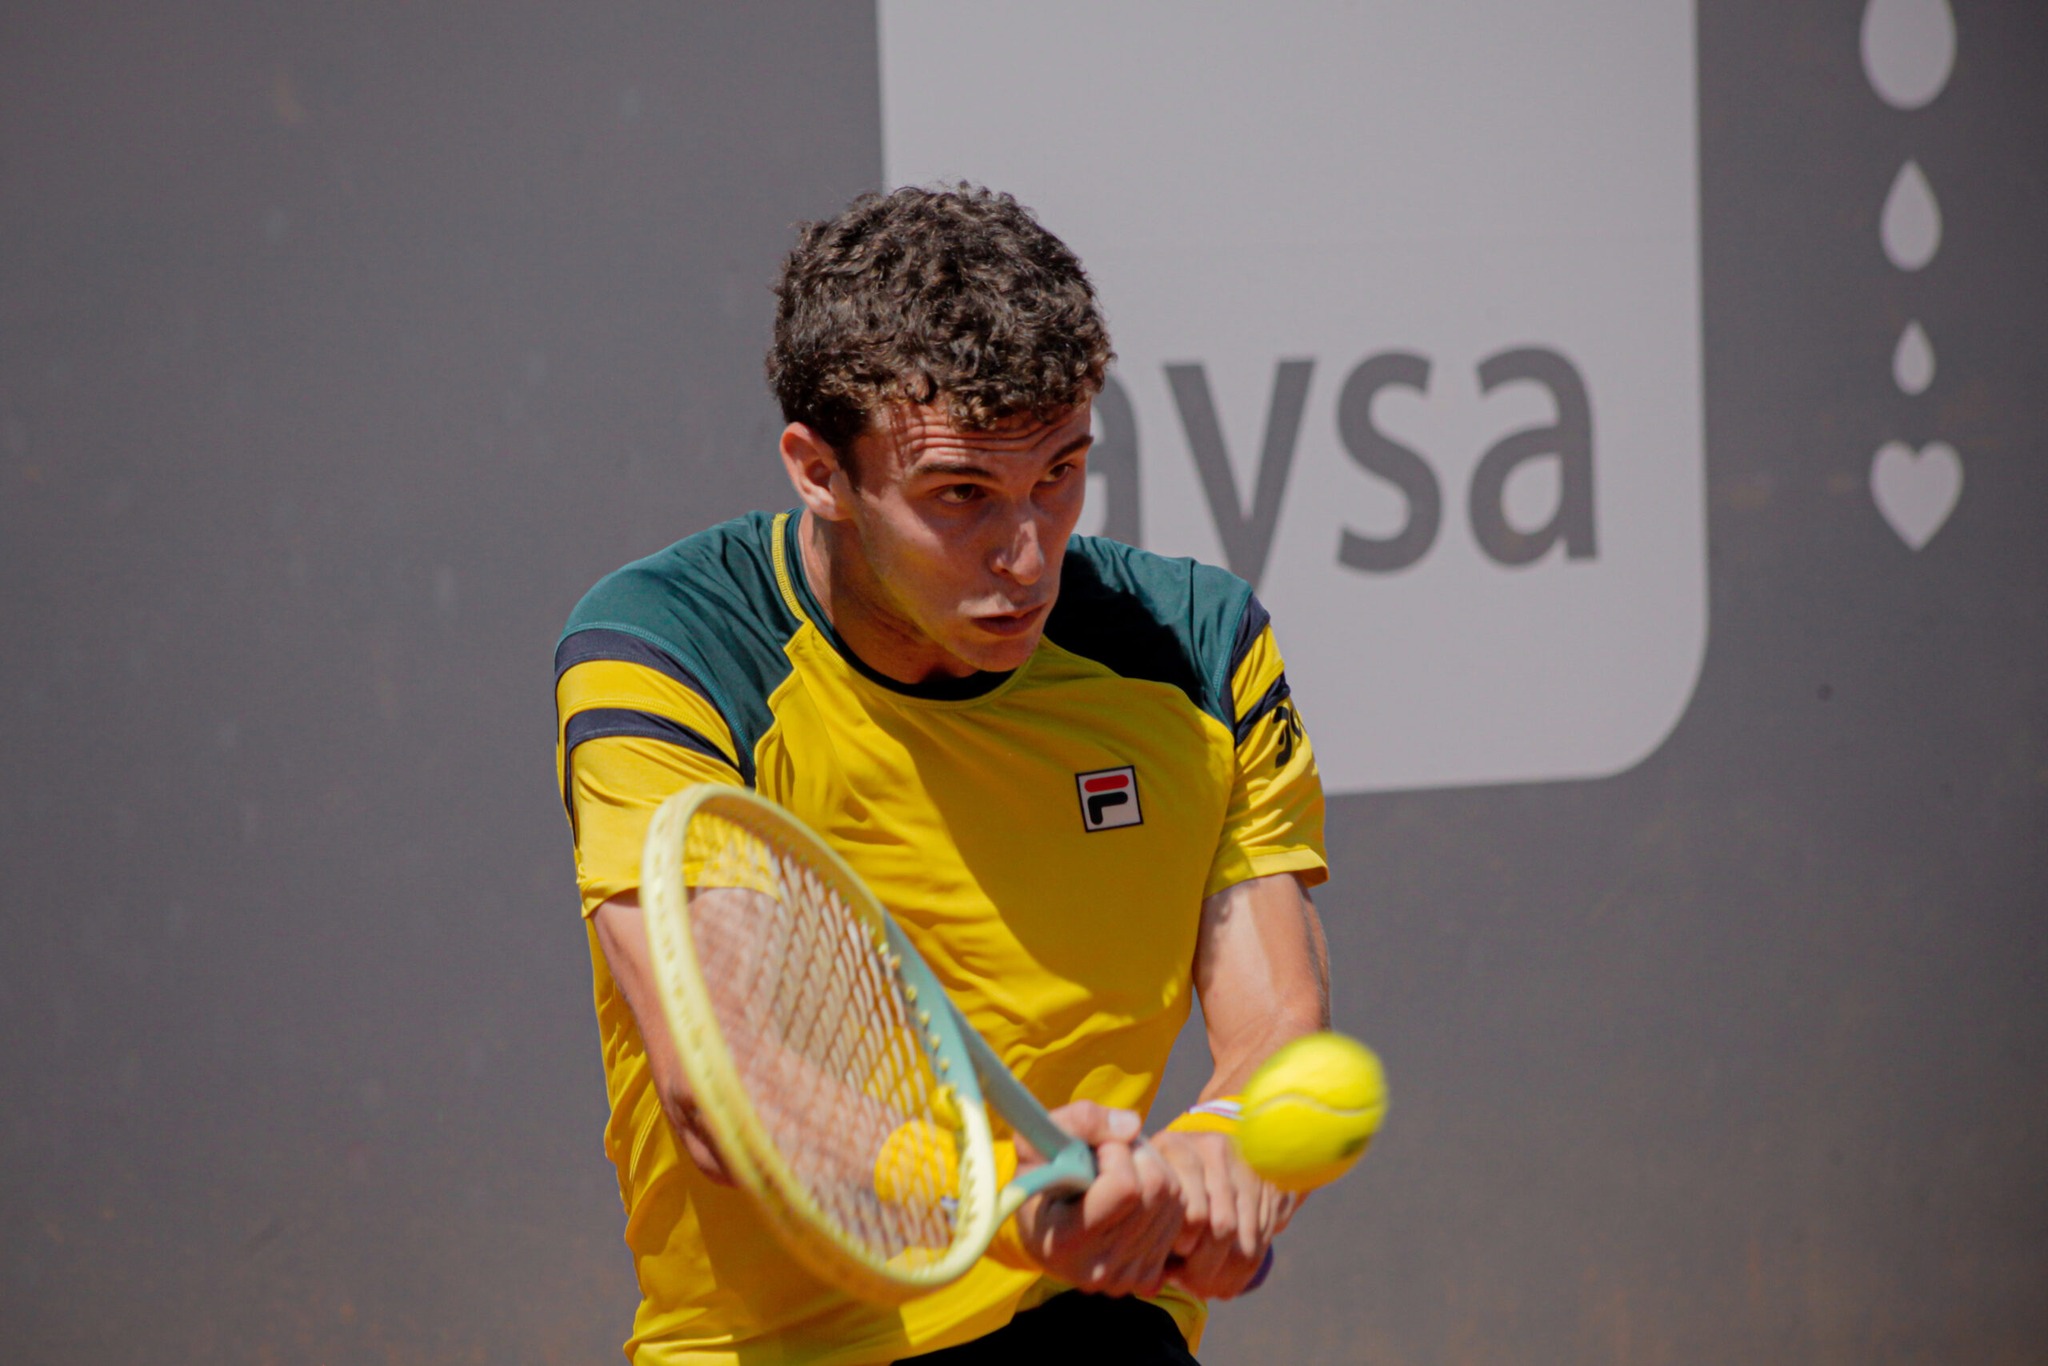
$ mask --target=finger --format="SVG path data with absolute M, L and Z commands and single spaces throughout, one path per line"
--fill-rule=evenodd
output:
M 1226 1149 L 1221 1167 L 1229 1191 L 1216 1201 L 1211 1215 L 1212 1238 L 1189 1259 L 1188 1284 L 1209 1296 L 1223 1298 L 1241 1293 L 1255 1275 L 1274 1234 L 1279 1192 L 1249 1169 L 1235 1153 Z
M 1262 1253 L 1270 1234 L 1271 1217 L 1270 1186 L 1247 1170 L 1242 1174 L 1249 1179 L 1238 1183 L 1236 1190 L 1239 1219 L 1236 1241 L 1236 1249 L 1240 1257 L 1255 1261 Z
M 1161 1221 L 1152 1236 L 1137 1251 L 1134 1263 L 1134 1279 L 1136 1283 L 1133 1293 L 1149 1297 L 1157 1294 L 1168 1277 L 1174 1245 L 1179 1235 L 1180 1225 L 1178 1218 Z
M 1265 1245 L 1260 1246 L 1258 1256 L 1245 1257 L 1236 1239 L 1214 1241 L 1208 1246 L 1201 1270 L 1203 1274 L 1202 1292 L 1210 1298 L 1231 1298 L 1243 1292 L 1256 1274 L 1266 1251 Z
M 1306 1195 L 1289 1192 L 1276 1192 L 1276 1211 L 1274 1227 L 1274 1235 L 1284 1232 L 1305 1201 Z
M 1187 1224 L 1186 1208 L 1189 1186 L 1181 1180 L 1177 1171 L 1155 1152 L 1152 1160 L 1158 1163 L 1160 1183 L 1157 1201 L 1150 1209 L 1152 1230 L 1142 1253 L 1142 1276 L 1146 1286 L 1145 1293 L 1155 1293 L 1166 1276 L 1166 1266 Z M 1201 1177 L 1197 1172 L 1194 1188 L 1202 1189 Z
M 1168 1201 L 1148 1211 L 1143 1219 L 1132 1221 L 1118 1231 L 1119 1245 L 1112 1276 L 1117 1288 L 1114 1293 L 1150 1296 L 1157 1293 L 1167 1276 L 1173 1248 L 1181 1228 L 1177 1201 Z
M 1102 1258 L 1096 1250 L 1106 1246 L 1105 1233 L 1129 1218 L 1139 1207 L 1137 1184 L 1127 1149 L 1111 1143 L 1097 1150 L 1097 1179 L 1080 1195 L 1061 1197 L 1039 1195 L 1029 1198 L 1018 1212 L 1019 1230 L 1027 1235 L 1027 1244 L 1042 1261 L 1051 1258 L 1072 1266 L 1071 1258 L 1091 1258 L 1082 1262 L 1077 1283 L 1093 1289 L 1092 1273 L 1101 1269 Z
M 1052 1111 L 1050 1115 L 1057 1127 L 1091 1145 L 1096 1141 L 1088 1135 L 1102 1126 L 1101 1107 L 1090 1101 L 1076 1101 Z M 1047 1156 L 1020 1130 L 1015 1136 L 1020 1161 L 1033 1164 L 1047 1160 Z
M 1110 1238 L 1115 1235 L 1087 1229 L 1080 1199 L 1058 1200 L 1038 1210 L 1027 1245 L 1042 1264 L 1085 1290 L 1098 1291 L 1109 1267 Z M 1025 1215 L 1033 1213 L 1033 1202 L 1027 1202 L 1020 1214 L 1020 1229 Z
M 720 1151 L 705 1127 L 700 1110 L 691 1100 L 682 1099 L 670 1113 L 672 1127 L 692 1161 L 707 1178 L 720 1185 L 733 1186 L 735 1181 Z
M 1202 1228 L 1184 1231 L 1179 1245 L 1187 1249 L 1191 1281 L 1197 1279 L 1206 1286 L 1212 1281 L 1219 1266 L 1227 1256 L 1240 1221 L 1232 1156 L 1226 1143 L 1212 1142 L 1203 1145 L 1203 1173 L 1208 1219 Z
M 1166 1273 L 1166 1263 L 1182 1229 L 1182 1191 L 1171 1163 L 1151 1144 L 1141 1144 L 1132 1151 L 1133 1173 L 1141 1188 L 1138 1211 L 1116 1230 L 1116 1246 L 1106 1278 L 1111 1289 L 1106 1293 L 1127 1294 L 1155 1294 Z
M 729 1187 L 736 1184 L 716 1147 L 703 1135 L 693 1130 L 683 1132 L 681 1136 L 685 1150 L 703 1175 L 715 1184 Z
M 1234 1149 L 1226 1149 L 1224 1160 L 1227 1167 L 1235 1218 L 1232 1234 L 1239 1255 L 1258 1255 L 1273 1234 L 1276 1188 L 1255 1173 Z
M 1148 1213 L 1171 1204 L 1176 1222 L 1181 1216 L 1183 1193 L 1181 1181 L 1172 1164 L 1152 1145 L 1141 1140 L 1131 1146 L 1133 1170 L 1140 1184 L 1141 1200 Z
M 1238 1197 L 1246 1178 L 1252 1175 L 1226 1143 L 1210 1145 L 1210 1162 L 1207 1174 L 1213 1191 L 1210 1230 L 1213 1238 L 1226 1243 L 1234 1237 L 1243 1226 L 1242 1210 Z
M 1232 1239 L 1215 1237 L 1213 1231 L 1200 1240 L 1194 1252 L 1187 1257 L 1179 1279 L 1191 1292 L 1207 1297 L 1218 1295 L 1218 1288 L 1225 1279 L 1225 1269 L 1235 1250 Z
M 1088 1274 L 1082 1287 L 1094 1293 L 1117 1296 L 1147 1293 L 1159 1280 L 1171 1231 L 1155 1228 L 1149 1215 L 1124 1220 L 1110 1229 L 1092 1231 L 1082 1236 L 1093 1246 L 1087 1260 Z
M 1140 1117 L 1133 1111 L 1102 1106 L 1092 1101 L 1082 1100 L 1070 1103 L 1050 1112 L 1055 1124 L 1069 1134 L 1093 1146 L 1108 1142 L 1130 1142 L 1137 1138 L 1142 1126 Z
M 1234 1259 L 1220 1271 L 1211 1293 L 1211 1298 L 1226 1299 L 1235 1298 L 1252 1288 L 1264 1266 L 1265 1253 L 1259 1259 L 1248 1262 Z
M 1081 1198 L 1078 1214 L 1081 1227 L 1090 1230 L 1106 1229 L 1124 1221 L 1143 1206 L 1142 1180 L 1134 1162 L 1132 1151 L 1122 1143 L 1106 1143 L 1096 1148 L 1097 1177 Z
M 1155 1146 L 1172 1166 L 1180 1187 L 1182 1202 L 1182 1226 L 1174 1247 L 1175 1254 L 1184 1257 L 1198 1245 L 1209 1225 L 1213 1186 L 1209 1178 L 1203 1152 L 1195 1145 L 1183 1142 L 1159 1142 Z

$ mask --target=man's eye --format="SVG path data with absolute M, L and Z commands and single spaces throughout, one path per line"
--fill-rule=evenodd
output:
M 1075 467 L 1072 463 L 1063 463 L 1047 471 L 1041 482 L 1048 484 L 1056 483 L 1062 481 L 1072 474 Z
M 982 493 L 980 486 L 969 484 L 942 486 L 938 495 L 942 501 L 955 505 L 962 505 L 970 503 L 978 499 Z

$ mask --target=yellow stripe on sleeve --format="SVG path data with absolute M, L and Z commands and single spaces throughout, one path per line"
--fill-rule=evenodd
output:
M 705 782 L 740 784 L 732 732 L 711 702 L 689 686 L 654 669 L 628 661 L 598 659 L 581 662 L 564 671 L 557 683 L 557 772 L 571 824 L 584 915 L 589 916 L 604 900 L 638 888 L 642 847 L 652 814 L 664 798 L 688 785 Z
M 586 917 L 607 899 L 639 888 L 642 850 L 653 812 L 667 796 L 689 785 L 708 782 L 739 784 L 738 775 L 725 763 L 668 742 L 635 736 L 592 739 L 577 746 L 570 760 L 569 796 L 573 819 L 578 884 Z
M 1234 718 L 1243 718 L 1256 707 L 1276 683 L 1284 677 L 1284 664 L 1270 625 L 1262 629 L 1235 668 L 1231 681 Z
M 1328 879 L 1324 843 L 1324 800 L 1312 750 L 1295 701 L 1287 687 L 1283 660 L 1269 626 L 1260 632 L 1233 674 L 1232 687 L 1236 727 L 1236 775 L 1224 830 L 1204 891 L 1205 897 L 1253 877 L 1291 871 L 1310 887 Z
M 728 724 L 709 699 L 691 687 L 642 664 L 619 660 L 596 659 L 579 663 L 563 672 L 556 685 L 557 726 L 564 726 L 575 713 L 594 708 L 625 708 L 646 711 L 675 720 L 714 742 L 737 767 L 737 749 Z

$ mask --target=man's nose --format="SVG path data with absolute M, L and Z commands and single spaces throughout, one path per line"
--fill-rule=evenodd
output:
M 994 568 L 1003 575 L 1025 585 L 1035 584 L 1045 570 L 1044 539 L 1038 517 L 1028 511 L 1019 516 L 1006 542 L 999 550 L 994 562 Z

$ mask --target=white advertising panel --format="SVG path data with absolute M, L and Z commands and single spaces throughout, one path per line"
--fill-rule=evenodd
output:
M 1706 614 L 1693 9 L 1681 0 L 1439 0 L 1431 4 L 1196 6 L 1153 0 L 1032 1 L 881 0 L 885 174 L 892 185 L 966 178 L 1013 192 L 1080 253 L 1100 289 L 1119 355 L 1114 385 L 1099 404 L 1087 527 L 1227 566 L 1253 582 L 1271 613 L 1332 793 L 1596 777 L 1627 769 L 1658 747 L 1687 707 L 1706 645 Z

